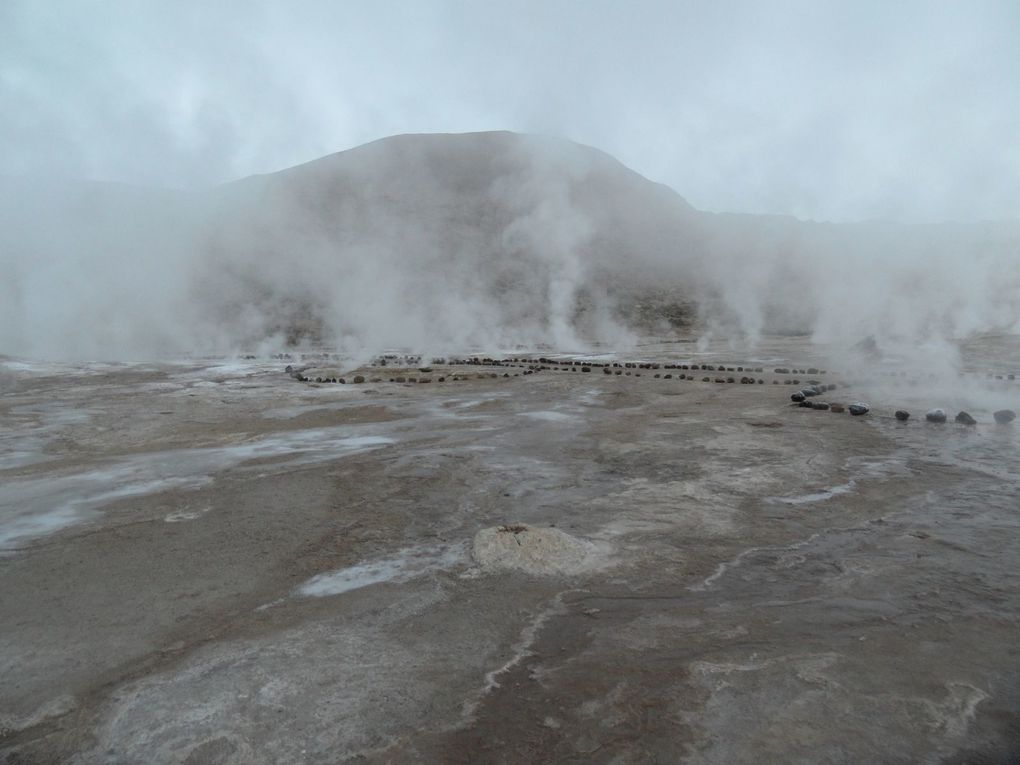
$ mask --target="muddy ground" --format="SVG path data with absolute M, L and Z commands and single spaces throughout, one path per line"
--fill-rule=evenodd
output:
M 10 763 L 817 763 L 1011 762 L 1020 755 L 1019 545 L 1015 429 L 996 426 L 983 406 L 1017 399 L 1008 379 L 982 381 L 975 428 L 894 422 L 894 408 L 936 405 L 923 383 L 889 389 L 882 376 L 911 373 L 881 364 L 814 376 L 841 385 L 826 398 L 846 403 L 878 394 L 867 417 L 790 407 L 787 366 L 826 365 L 824 356 L 777 338 L 766 357 L 750 358 L 687 346 L 648 346 L 628 360 L 763 365 L 762 385 L 677 380 L 678 370 L 629 369 L 620 375 L 550 368 L 525 376 L 526 367 L 433 369 L 431 384 L 388 382 L 395 368 L 356 370 L 379 383 L 305 384 L 285 375 L 282 360 L 113 365 L 4 362 L 0 403 L 0 759 Z M 479 532 L 503 525 L 522 554 L 492 546 L 482 562 L 473 543 Z

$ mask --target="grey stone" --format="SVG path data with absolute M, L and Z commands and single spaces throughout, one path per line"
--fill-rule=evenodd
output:
M 996 422 L 1000 424 L 1008 424 L 1014 421 L 1016 417 L 1016 413 L 1013 410 L 1005 409 L 994 412 L 993 416 Z

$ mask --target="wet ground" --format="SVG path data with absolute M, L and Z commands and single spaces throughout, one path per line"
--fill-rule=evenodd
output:
M 284 374 L 281 359 L 114 365 L 0 362 L 0 757 L 11 763 L 543 762 L 666 763 L 1007 763 L 1020 758 L 1020 496 L 1020 426 L 996 426 L 990 412 L 1020 404 L 1020 343 L 1002 336 L 971 342 L 957 364 L 922 363 L 913 355 L 841 358 L 792 338 L 769 338 L 752 352 L 711 345 L 648 343 L 625 356 L 660 368 L 590 368 L 528 362 L 513 367 L 435 366 L 428 385 L 390 382 L 395 368 L 330 371 L 382 380 L 355 385 L 301 383 Z M 481 530 L 510 524 L 557 533 L 571 543 L 512 568 L 482 566 L 472 542 Z M 791 406 L 792 379 L 837 383 L 827 400 L 872 405 L 864 418 Z M 925 424 L 922 412 L 934 406 L 973 413 L 978 426 Z M 734 371 L 664 369 L 666 363 L 733 367 Z M 763 384 L 701 382 L 749 374 Z M 608 353 L 587 359 L 596 364 L 625 361 Z M 899 407 L 913 412 L 907 424 L 892 418 Z M 814 367 L 825 374 L 774 373 Z

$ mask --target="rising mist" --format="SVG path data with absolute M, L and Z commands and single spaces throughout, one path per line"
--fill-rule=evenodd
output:
M 884 346 L 915 347 L 979 333 L 1020 329 L 1020 227 L 1009 224 L 824 224 L 784 217 L 699 213 L 673 191 L 645 179 L 602 152 L 559 139 L 505 133 L 397 136 L 276 173 L 196 191 L 180 192 L 106 184 L 5 182 L 0 233 L 0 352 L 13 355 L 70 358 L 146 358 L 174 354 L 276 350 L 290 346 L 324 346 L 359 355 L 396 347 L 439 353 L 543 345 L 578 350 L 600 343 L 625 348 L 640 333 L 692 332 L 749 347 L 765 332 L 793 333 L 828 343 L 849 344 L 872 335 Z

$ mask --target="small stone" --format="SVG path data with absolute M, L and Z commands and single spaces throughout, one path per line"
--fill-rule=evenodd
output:
M 354 376 L 353 381 L 354 384 L 361 384 L 365 382 L 365 378 L 360 375 L 356 375 L 358 376 Z
M 945 411 L 939 408 L 937 408 L 927 412 L 925 417 L 928 422 L 937 423 L 946 423 L 947 417 Z
M 830 405 L 825 402 L 812 402 L 812 408 L 816 410 L 830 410 Z
M 866 404 L 858 402 L 854 404 L 849 405 L 848 409 L 851 415 L 858 416 L 865 415 L 870 411 L 870 407 Z
M 899 421 L 904 422 L 908 420 L 910 416 L 910 413 L 904 410 L 897 410 L 895 413 L 895 418 Z
M 965 411 L 961 411 L 956 415 L 955 420 L 956 423 L 965 425 L 972 426 L 977 424 L 977 422 L 970 414 Z
M 803 392 L 797 392 L 791 395 L 791 401 L 799 403 L 804 401 L 806 397 Z
M 993 416 L 996 422 L 1000 424 L 1008 424 L 1014 421 L 1016 417 L 1016 413 L 1013 410 L 1005 409 L 994 412 Z
M 830 403 L 830 411 L 836 413 L 842 413 L 845 411 L 845 407 L 841 404 L 837 403 Z
M 798 405 L 798 407 L 803 408 L 808 408 L 813 409 L 813 403 L 809 401 L 805 400 L 806 401 L 801 401 Z

